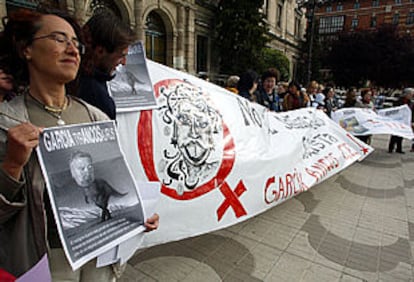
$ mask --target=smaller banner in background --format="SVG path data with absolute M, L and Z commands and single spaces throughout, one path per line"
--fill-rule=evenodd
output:
M 373 110 L 361 108 L 345 108 L 332 112 L 332 119 L 348 132 L 353 135 L 357 136 L 379 134 L 389 134 L 403 137 L 404 138 L 410 139 L 414 138 L 413 131 L 411 125 L 411 111 L 407 105 L 391 108 L 381 110 L 377 113 Z

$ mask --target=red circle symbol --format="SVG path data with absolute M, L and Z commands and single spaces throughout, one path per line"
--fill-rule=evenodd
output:
M 176 189 L 169 187 L 165 184 L 161 184 L 161 192 L 170 197 L 179 200 L 187 200 L 196 198 L 212 190 L 217 187 L 221 186 L 232 169 L 235 159 L 234 141 L 226 124 L 222 122 L 224 146 L 222 156 L 222 161 L 215 176 L 203 184 L 194 188 L 190 191 L 185 191 L 181 194 L 177 193 Z M 137 140 L 140 157 L 145 173 L 149 181 L 154 181 L 161 182 L 159 178 L 155 167 L 154 156 L 153 115 L 153 110 L 146 110 L 141 112 L 137 130 Z M 184 81 L 176 79 L 166 79 L 168 80 L 163 80 L 154 85 L 154 89 L 156 98 L 160 98 L 160 87 L 172 87 L 178 84 L 187 84 L 193 87 L 192 85 Z

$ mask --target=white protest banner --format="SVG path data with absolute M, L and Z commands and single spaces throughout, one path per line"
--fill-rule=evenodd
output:
M 42 131 L 37 149 L 38 156 L 46 184 L 57 227 L 64 251 L 72 268 L 76 269 L 90 260 L 114 247 L 137 234 L 144 231 L 144 213 L 141 199 L 136 186 L 119 145 L 119 141 L 113 121 L 107 121 L 47 128 Z
M 395 121 L 398 121 L 408 126 L 409 127 L 411 127 L 412 123 L 412 114 L 411 109 L 407 106 L 409 105 L 403 105 L 401 106 L 388 108 L 379 110 L 378 115 L 389 118 Z
M 373 149 L 355 138 L 341 128 L 321 111 L 311 108 L 281 113 L 270 112 L 263 107 L 212 84 L 185 73 L 148 61 L 149 72 L 153 82 L 158 109 L 136 112 L 120 113 L 117 118 L 121 144 L 136 181 L 161 181 L 161 196 L 156 210 L 160 215 L 160 229 L 146 234 L 142 247 L 183 239 L 226 227 L 245 220 L 275 206 L 337 173 L 370 153 Z
M 350 133 L 357 136 L 361 135 L 384 134 L 390 134 L 399 136 L 410 139 L 414 138 L 414 135 L 411 126 L 411 111 L 407 105 L 381 110 L 378 114 L 372 110 L 361 108 L 345 108 L 332 112 L 331 118 L 343 128 Z

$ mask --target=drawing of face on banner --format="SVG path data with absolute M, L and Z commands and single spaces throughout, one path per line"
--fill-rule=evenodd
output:
M 172 79 L 159 82 L 154 87 L 160 108 L 156 111 L 142 111 L 138 128 L 138 146 L 143 166 L 149 180 L 154 181 L 159 181 L 163 184 L 161 191 L 165 194 L 177 199 L 192 199 L 208 192 L 221 184 L 232 168 L 234 161 L 234 144 L 227 127 L 224 123 L 220 114 L 214 106 L 207 93 L 203 93 L 200 88 L 181 80 Z M 149 143 L 148 134 L 153 135 Z
M 160 161 L 159 168 L 160 173 L 163 174 L 163 182 L 167 185 L 174 185 L 174 182 L 178 182 L 176 189 L 178 194 L 182 195 L 185 190 L 192 190 L 198 185 L 214 175 L 217 171 L 220 161 L 222 153 L 222 138 L 221 117 L 219 113 L 207 103 L 207 100 L 197 88 L 182 83 L 171 87 L 161 87 L 160 90 L 161 95 L 166 98 L 166 106 L 165 110 L 161 111 L 162 118 L 165 123 L 164 135 L 168 138 L 173 146 L 164 149 L 165 159 Z

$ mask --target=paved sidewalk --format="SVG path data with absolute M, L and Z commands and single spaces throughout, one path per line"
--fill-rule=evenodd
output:
M 376 150 L 364 161 L 353 165 L 344 171 L 302 194 L 258 216 L 229 228 L 201 236 L 150 248 L 138 254 L 129 261 L 126 272 L 119 281 L 311 281 L 414 281 L 414 153 L 409 153 L 410 141 L 404 140 L 405 155 L 386 153 L 388 136 L 380 135 L 373 138 L 373 146 Z

